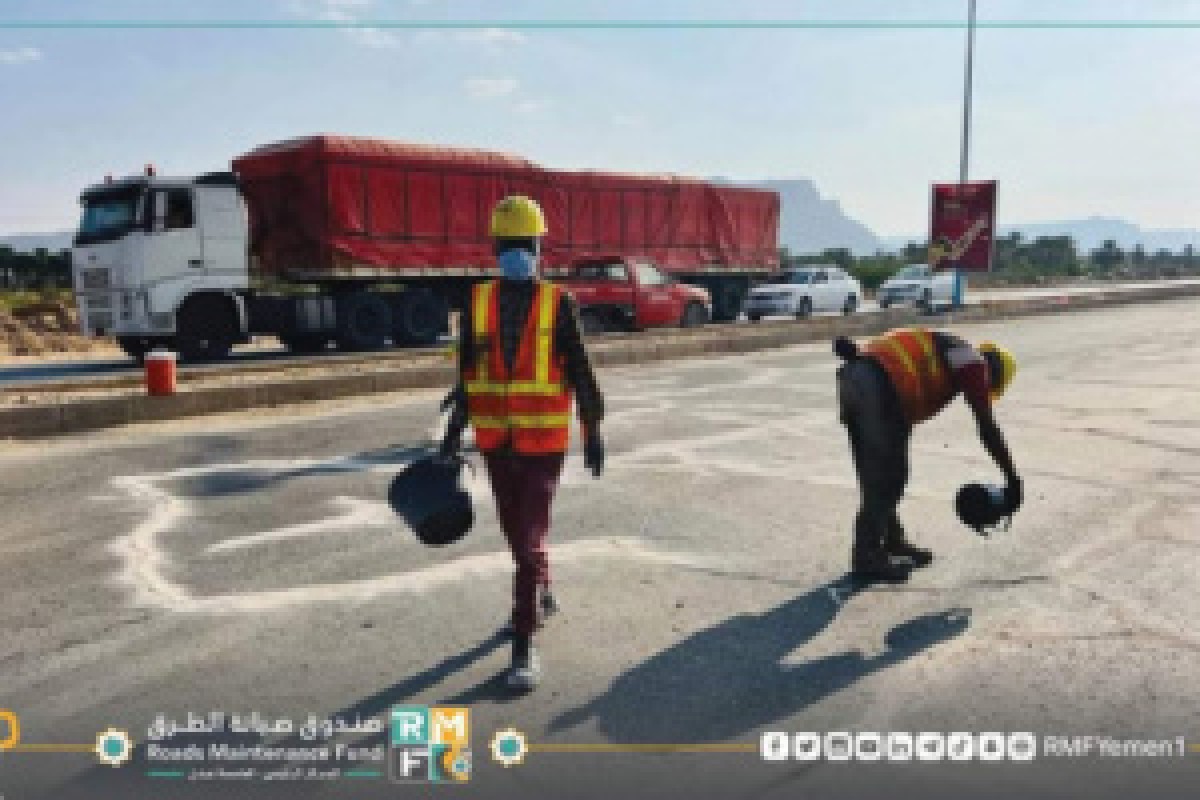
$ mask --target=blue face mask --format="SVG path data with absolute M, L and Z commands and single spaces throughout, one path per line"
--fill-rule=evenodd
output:
M 520 248 L 513 248 L 502 252 L 496 257 L 503 276 L 510 280 L 529 280 L 535 277 L 538 263 L 538 257 L 527 250 Z

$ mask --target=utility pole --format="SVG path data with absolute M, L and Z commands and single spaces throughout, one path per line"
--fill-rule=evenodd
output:
M 968 0 L 968 16 L 966 58 L 965 70 L 959 182 L 964 185 L 968 180 L 969 170 L 970 141 L 972 114 L 974 45 L 976 22 L 976 0 Z M 956 309 L 963 305 L 965 290 L 965 282 L 963 272 L 959 266 L 954 266 L 954 284 L 952 304 Z
M 967 43 L 964 88 L 963 118 L 961 148 L 960 183 L 966 183 L 968 179 L 972 113 L 974 45 L 976 22 L 976 0 L 968 0 L 969 5 L 968 10 Z

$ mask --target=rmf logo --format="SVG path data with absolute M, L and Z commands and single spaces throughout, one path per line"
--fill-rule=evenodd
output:
M 8 750 L 14 748 L 20 740 L 20 728 L 18 719 L 15 713 L 7 709 L 0 709 L 0 751 Z
M 430 714 L 431 741 L 449 746 L 453 748 L 468 747 L 470 742 L 469 719 L 470 709 L 463 707 L 431 707 Z

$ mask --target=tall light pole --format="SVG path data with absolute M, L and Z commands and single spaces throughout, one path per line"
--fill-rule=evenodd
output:
M 968 0 L 968 16 L 962 128 L 959 182 L 964 185 L 968 180 L 973 90 L 973 75 L 974 43 L 976 23 L 976 0 Z M 954 268 L 954 279 L 952 304 L 956 309 L 963 305 L 965 290 L 965 281 L 962 269 L 956 264 Z
M 976 21 L 976 0 L 968 0 L 968 18 L 966 59 L 964 89 L 963 118 L 961 148 L 960 179 L 961 184 L 967 182 L 968 178 L 972 108 L 974 44 Z

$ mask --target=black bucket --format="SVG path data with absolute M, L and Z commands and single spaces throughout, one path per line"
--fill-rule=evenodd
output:
M 955 502 L 957 515 L 962 522 L 980 534 L 987 535 L 991 529 L 1011 517 L 1003 487 L 976 483 L 971 483 L 959 488 Z
M 429 546 L 444 546 L 462 539 L 472 527 L 474 515 L 470 496 L 464 485 L 463 473 L 468 463 L 463 458 L 447 459 L 429 457 L 413 462 L 398 474 L 391 483 L 388 494 L 389 504 L 414 532 L 422 543 Z

